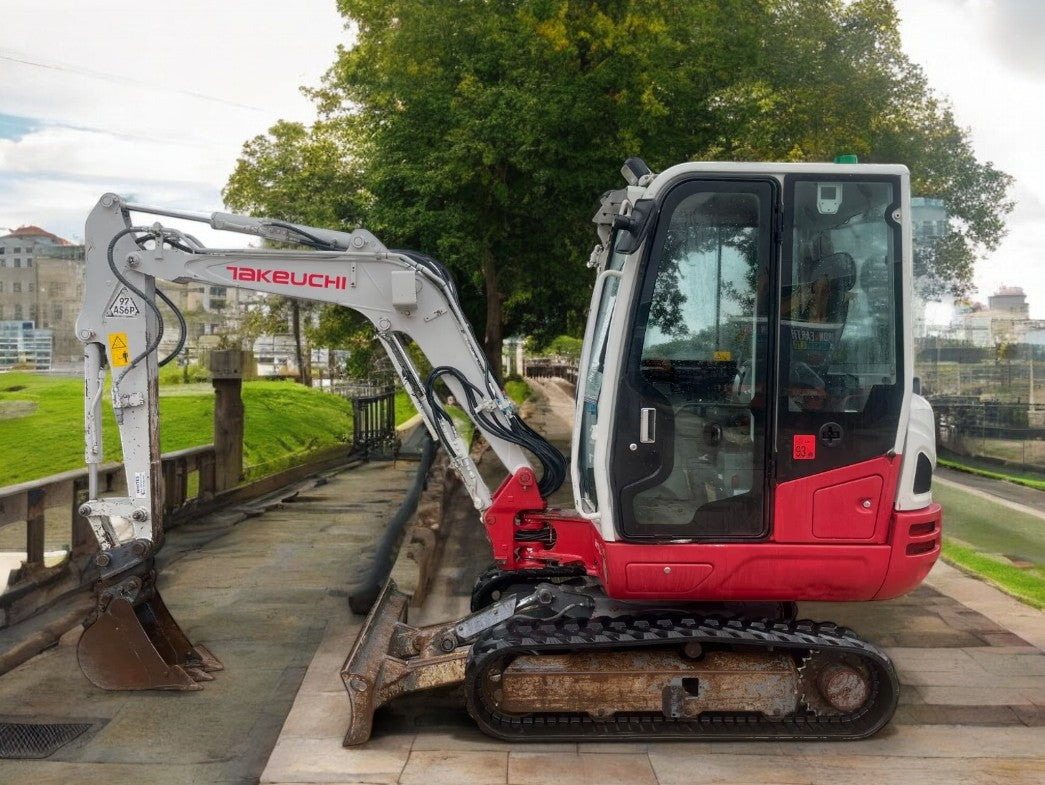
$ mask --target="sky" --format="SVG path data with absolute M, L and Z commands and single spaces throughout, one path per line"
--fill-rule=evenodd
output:
M 282 119 L 310 122 L 316 114 L 299 87 L 316 86 L 349 36 L 332 0 L 143 0 L 94 3 L 81 0 L 4 0 L 0 39 L 0 232 L 32 223 L 73 241 L 83 241 L 83 220 L 102 193 L 112 191 L 144 203 L 200 212 L 223 210 L 220 193 L 245 142 Z M 975 282 L 982 302 L 1002 285 L 1024 287 L 1034 318 L 1045 318 L 1045 0 L 896 0 L 905 50 L 923 68 L 936 92 L 950 100 L 959 124 L 968 129 L 979 159 L 991 162 L 1017 179 L 1008 236 L 998 250 L 976 267 Z M 199 228 L 193 230 L 207 242 L 215 238 Z M 246 242 L 222 238 L 222 246 Z

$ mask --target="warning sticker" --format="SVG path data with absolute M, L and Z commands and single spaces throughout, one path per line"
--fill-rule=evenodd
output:
M 134 317 L 139 316 L 140 312 L 125 286 L 117 295 L 109 307 L 105 314 L 108 317 Z
M 713 360 L 716 362 L 726 362 L 731 361 L 731 351 L 715 351 L 713 355 Z
M 816 447 L 816 436 L 812 434 L 795 434 L 793 438 L 793 460 L 811 460 L 815 459 Z
M 126 333 L 112 333 L 108 335 L 110 350 L 111 362 L 114 367 L 120 367 L 128 365 L 130 361 L 130 356 Z

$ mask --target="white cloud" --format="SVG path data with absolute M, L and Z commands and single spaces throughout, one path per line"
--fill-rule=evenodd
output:
M 73 239 L 82 235 L 83 220 L 103 192 L 131 193 L 141 201 L 204 211 L 221 209 L 220 192 L 246 139 L 265 132 L 278 118 L 311 122 L 316 112 L 299 87 L 316 86 L 335 59 L 337 45 L 347 43 L 343 20 L 337 13 L 334 0 L 301 0 L 291 3 L 261 3 L 256 0 L 113 1 L 102 5 L 74 0 L 5 0 L 0 36 L 0 112 L 41 121 L 42 125 L 17 139 L 0 139 L 0 226 L 11 227 L 31 222 Z
M 1045 318 L 1045 233 L 1042 229 L 1041 205 L 1045 204 L 1045 153 L 1040 141 L 1045 138 L 1045 80 L 1041 79 L 1043 71 L 1042 43 L 1045 38 L 1045 5 L 1037 0 L 897 0 L 904 46 L 911 59 L 923 67 L 932 86 L 951 100 L 958 123 L 969 129 L 976 154 L 1017 179 L 1013 194 L 1018 204 L 1009 220 L 1009 233 L 997 251 L 977 267 L 975 278 L 979 298 L 985 301 L 1000 285 L 1021 285 L 1027 293 L 1032 317 Z

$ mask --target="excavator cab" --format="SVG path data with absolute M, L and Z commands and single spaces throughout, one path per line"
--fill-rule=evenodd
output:
M 718 572 L 711 548 L 668 556 L 672 544 L 736 544 L 728 582 L 720 596 L 788 593 L 792 599 L 869 599 L 881 585 L 889 565 L 878 562 L 874 578 L 859 586 L 839 572 L 835 590 L 801 590 L 801 548 L 779 549 L 807 544 L 828 573 L 853 568 L 849 553 L 835 566 L 821 545 L 885 544 L 897 499 L 925 508 L 924 486 L 897 484 L 905 451 L 935 458 L 933 445 L 908 441 L 913 366 L 903 338 L 910 327 L 908 180 L 900 166 L 682 165 L 657 176 L 635 200 L 630 222 L 617 221 L 595 289 L 586 348 L 579 375 L 574 464 L 576 510 L 596 524 L 604 541 L 652 545 L 634 558 L 694 561 L 711 565 L 709 580 Z M 785 569 L 799 580 L 765 580 L 752 566 L 749 586 L 738 585 L 735 559 L 747 555 L 781 574 Z M 692 593 L 694 598 L 717 592 L 710 581 Z M 923 565 L 909 565 L 913 582 L 921 581 Z

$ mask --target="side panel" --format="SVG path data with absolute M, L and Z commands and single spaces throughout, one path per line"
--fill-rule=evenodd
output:
M 901 457 L 884 457 L 780 484 L 775 489 L 773 542 L 785 543 L 844 542 L 874 544 L 886 543 L 890 533 L 890 521 L 893 511 L 893 499 Z

